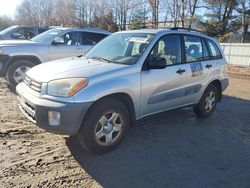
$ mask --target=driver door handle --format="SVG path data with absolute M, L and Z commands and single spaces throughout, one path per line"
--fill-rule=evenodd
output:
M 207 64 L 206 67 L 208 69 L 212 67 L 212 65 L 211 64 Z
M 77 50 L 84 50 L 84 48 L 82 47 L 78 47 Z
M 182 75 L 183 72 L 184 74 L 185 70 L 186 69 L 180 69 L 176 71 L 176 73 Z

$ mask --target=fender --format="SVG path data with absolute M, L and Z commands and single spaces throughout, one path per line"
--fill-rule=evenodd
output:
M 126 94 L 131 98 L 134 105 L 136 117 L 139 117 L 140 111 L 140 75 L 139 73 L 135 74 L 129 75 L 131 79 L 127 79 L 128 75 L 124 77 L 117 78 L 114 80 L 115 79 L 104 80 L 97 82 L 93 81 L 93 83 L 92 84 L 90 79 L 89 83 L 90 83 L 87 87 L 75 95 L 74 98 L 75 102 L 94 102 L 106 96 L 118 93 L 122 93 Z M 133 78 L 132 80 L 131 78 L 132 76 Z
M 33 65 L 37 65 L 41 63 L 40 59 L 38 57 L 30 55 L 19 55 L 17 56 L 13 56 L 9 57 L 7 61 L 4 63 L 3 64 L 2 74 L 5 75 L 7 71 L 11 64 L 18 60 L 28 60 L 32 62 L 33 63 L 35 64 Z

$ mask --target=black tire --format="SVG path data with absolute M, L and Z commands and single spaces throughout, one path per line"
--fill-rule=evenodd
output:
M 195 114 L 200 118 L 205 118 L 210 116 L 214 111 L 217 105 L 219 96 L 219 92 L 217 87 L 211 84 L 206 88 L 206 89 L 203 94 L 199 102 L 193 109 Z M 212 107 L 208 109 L 206 105 L 209 102 L 206 102 L 206 100 L 211 94 L 211 92 L 214 93 L 214 97 L 215 97 L 214 103 L 212 103 Z
M 91 107 L 86 116 L 77 135 L 78 140 L 82 146 L 90 152 L 98 154 L 104 153 L 110 151 L 115 148 L 126 134 L 129 126 L 130 120 L 130 116 L 127 107 L 124 105 L 125 104 L 117 99 L 112 98 L 106 98 L 96 103 Z M 115 137 L 114 142 L 109 144 L 104 145 L 102 145 L 106 143 L 101 143 L 103 138 L 103 142 L 106 142 L 106 136 L 102 137 L 98 141 L 96 134 L 97 126 L 101 125 L 103 131 L 104 130 L 103 126 L 98 121 L 106 114 L 108 114 L 112 112 L 119 114 L 120 122 L 123 122 L 121 127 L 121 131 L 115 135 L 111 133 L 113 139 L 113 135 Z
M 14 75 L 17 69 L 18 71 L 18 68 L 23 67 L 28 67 L 30 68 L 34 66 L 35 64 L 34 65 L 31 61 L 25 60 L 19 60 L 12 62 L 8 69 L 7 70 L 6 75 L 6 79 L 8 83 L 11 87 L 15 88 L 16 86 L 19 82 L 18 82 L 14 79 Z

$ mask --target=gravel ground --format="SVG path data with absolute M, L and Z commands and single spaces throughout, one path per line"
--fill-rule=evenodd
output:
M 4 79 L 0 79 L 0 187 L 172 187 L 198 188 L 203 187 L 248 188 L 250 181 L 250 79 L 230 73 L 230 86 L 226 91 L 222 101 L 218 106 L 215 112 L 209 119 L 198 120 L 190 108 L 181 109 L 159 114 L 140 121 L 135 128 L 130 129 L 129 133 L 118 148 L 109 153 L 97 156 L 83 151 L 74 137 L 64 137 L 48 133 L 38 128 L 24 118 L 18 109 L 14 94 L 7 89 Z

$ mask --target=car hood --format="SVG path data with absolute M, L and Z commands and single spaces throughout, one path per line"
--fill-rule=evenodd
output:
M 42 82 L 45 83 L 50 81 L 53 80 L 64 78 L 75 77 L 86 77 L 90 79 L 95 76 L 105 74 L 105 73 L 127 68 L 130 65 L 125 65 L 113 63 L 109 63 L 90 59 L 88 59 L 85 57 L 73 57 L 69 58 L 61 59 L 54 61 L 47 62 L 36 66 L 27 71 L 26 75 L 30 78 L 38 82 Z
M 0 43 L 0 47 L 7 46 L 20 46 L 29 45 L 40 44 L 40 43 L 29 40 L 1 40 Z

